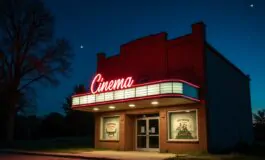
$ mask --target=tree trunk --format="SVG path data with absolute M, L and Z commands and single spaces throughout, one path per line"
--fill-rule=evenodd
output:
M 14 109 L 10 109 L 10 111 L 8 113 L 6 120 L 6 140 L 7 144 L 12 144 L 14 139 L 14 135 L 15 119 L 16 113 Z

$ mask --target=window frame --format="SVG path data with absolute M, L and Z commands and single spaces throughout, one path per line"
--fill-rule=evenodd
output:
M 198 142 L 199 140 L 199 132 L 198 117 L 198 109 L 183 109 L 185 110 L 180 110 L 168 111 L 167 114 L 167 141 L 170 142 Z M 170 127 L 171 116 L 169 115 L 176 113 L 184 113 L 182 112 L 186 113 L 184 112 L 188 113 L 187 111 L 191 112 L 195 111 L 196 121 L 196 132 L 197 138 L 195 139 L 170 139 L 171 125 Z
M 100 135 L 99 140 L 102 141 L 119 141 L 120 139 L 120 115 L 107 115 L 105 116 L 101 116 L 100 119 L 100 133 L 99 137 Z M 104 129 L 104 118 L 113 118 L 116 117 L 118 118 L 119 125 L 118 123 L 118 127 L 119 129 L 117 135 L 117 139 L 109 140 L 110 139 L 106 139 L 102 138 L 104 137 L 104 131 L 103 133 Z

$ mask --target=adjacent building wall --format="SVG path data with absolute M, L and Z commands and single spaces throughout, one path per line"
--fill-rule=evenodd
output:
M 245 75 L 237 68 L 230 63 L 209 45 L 208 44 L 206 51 L 206 63 L 207 95 L 206 99 L 208 112 L 208 144 L 210 152 L 218 152 L 227 150 L 233 148 L 236 144 L 240 142 L 247 143 L 251 143 L 253 138 L 252 127 L 252 115 L 251 110 L 249 82 L 249 78 Z

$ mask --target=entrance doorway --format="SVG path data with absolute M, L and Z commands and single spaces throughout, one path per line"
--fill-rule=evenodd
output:
M 138 150 L 155 151 L 159 151 L 159 114 L 153 114 L 149 115 L 142 115 L 136 119 L 136 149 Z

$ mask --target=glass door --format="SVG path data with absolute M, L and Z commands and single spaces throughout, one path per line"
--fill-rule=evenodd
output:
M 137 150 L 151 150 L 158 151 L 159 149 L 159 118 L 157 117 L 147 117 L 145 118 L 141 118 L 137 119 L 137 127 L 136 144 Z
M 147 148 L 147 123 L 146 119 L 138 119 L 137 122 L 137 148 L 142 149 Z
M 149 131 L 148 138 L 149 139 L 148 142 L 149 143 L 148 146 L 150 148 L 159 148 L 159 119 L 148 119 L 148 127 Z

